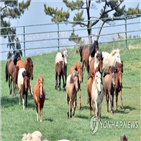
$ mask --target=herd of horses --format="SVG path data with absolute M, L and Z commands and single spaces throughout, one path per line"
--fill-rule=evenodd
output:
M 85 45 L 80 47 L 79 51 L 80 53 L 80 61 L 83 63 L 81 68 L 81 63 L 77 60 L 71 68 L 67 78 L 67 65 L 68 53 L 66 48 L 56 54 L 55 61 L 55 89 L 61 90 L 61 77 L 63 81 L 63 90 L 66 91 L 67 97 L 67 104 L 68 108 L 67 113 L 68 118 L 72 116 L 72 109 L 73 111 L 73 115 L 75 114 L 75 110 L 77 107 L 77 93 L 79 90 L 79 109 L 81 109 L 81 84 L 83 81 L 83 77 L 85 68 L 86 68 L 88 81 L 87 80 L 87 85 L 88 101 L 90 108 L 90 116 L 92 107 L 93 108 L 94 118 L 101 120 L 101 108 L 103 99 L 105 94 L 107 105 L 107 112 L 109 112 L 109 98 L 110 100 L 111 112 L 114 113 L 114 92 L 116 97 L 116 110 L 118 110 L 118 93 L 120 93 L 121 103 L 123 109 L 122 94 L 122 84 L 123 62 L 120 58 L 120 50 L 116 49 L 110 53 L 106 52 L 99 52 L 99 48 L 98 41 L 94 41 L 93 45 L 89 46 Z M 9 60 L 6 65 L 6 81 L 8 81 L 10 93 L 11 95 L 12 91 L 12 81 L 13 83 L 13 97 L 15 94 L 16 84 L 18 87 L 19 93 L 18 98 L 19 96 L 19 104 L 21 104 L 21 96 L 22 94 L 23 106 L 24 110 L 27 105 L 27 101 L 28 89 L 29 87 L 31 97 L 33 97 L 36 109 L 37 115 L 37 121 L 38 119 L 38 111 L 39 109 L 40 121 L 42 121 L 42 112 L 45 99 L 45 91 L 43 82 L 45 82 L 41 74 L 35 84 L 33 92 L 32 93 L 31 81 L 33 78 L 33 60 L 29 57 L 24 61 L 21 60 L 20 54 L 17 51 L 13 59 Z M 69 112 L 69 104 L 70 106 L 70 115 Z

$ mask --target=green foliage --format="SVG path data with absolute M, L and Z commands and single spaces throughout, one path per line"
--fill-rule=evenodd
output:
M 139 9 L 139 3 L 136 8 L 128 8 L 127 13 L 126 11 L 127 15 L 128 15 L 141 14 L 141 9 Z
M 1 27 L 9 27 L 11 26 L 10 19 L 16 19 L 21 17 L 24 12 L 24 10 L 28 8 L 30 4 L 31 0 L 27 0 L 26 2 L 22 1 L 23 2 L 18 2 L 18 0 L 11 0 L 13 1 L 8 0 L 4 0 L 0 2 L 2 5 L 2 3 L 4 4 L 3 8 L 1 4 L 0 8 L 1 16 Z M 1 35 L 5 35 L 3 37 L 8 39 L 9 44 L 6 46 L 9 47 L 11 49 L 19 49 L 16 44 L 18 43 L 14 43 L 15 40 L 15 42 L 17 41 L 16 34 L 16 29 L 14 28 L 2 28 L 1 31 Z M 9 59 L 15 52 L 16 51 L 14 51 L 9 51 L 8 55 L 7 55 Z M 15 34 L 16 35 L 11 35 L 11 34 Z M 8 18 L 9 20 L 9 21 L 7 20 Z M 21 53 L 22 55 L 22 52 Z
M 63 11 L 63 8 L 61 8 L 61 10 L 56 9 L 58 8 L 55 9 L 51 7 L 47 7 L 45 3 L 44 6 L 44 13 L 45 11 L 46 15 L 48 15 L 52 16 L 52 20 L 51 18 L 52 22 L 58 23 L 56 22 L 63 22 L 63 21 L 67 22 L 70 15 L 69 11 Z

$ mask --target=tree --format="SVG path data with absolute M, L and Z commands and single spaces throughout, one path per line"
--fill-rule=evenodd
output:
M 73 21 L 71 21 L 69 20 L 70 14 L 69 10 L 65 11 L 64 12 L 62 7 L 60 11 L 58 8 L 47 7 L 46 3 L 45 5 L 44 3 L 44 12 L 48 15 L 52 17 L 51 21 L 56 23 L 59 22 L 66 22 L 70 23 L 74 26 L 79 25 L 82 27 L 86 27 L 89 39 L 89 43 L 91 43 L 91 27 L 95 26 L 99 22 L 101 21 L 102 22 L 101 27 L 98 34 L 97 39 L 98 40 L 103 26 L 104 26 L 105 23 L 111 24 L 112 21 L 118 20 L 122 20 L 125 18 L 123 17 L 126 13 L 126 15 L 141 14 L 141 10 L 139 8 L 139 3 L 136 8 L 130 8 L 127 10 L 125 9 L 125 5 L 121 6 L 122 3 L 123 5 L 124 0 L 86 0 L 85 2 L 80 0 L 72 1 L 71 2 L 68 0 L 63 0 L 63 1 L 68 8 L 72 11 L 78 10 L 74 17 L 73 16 Z M 91 22 L 91 19 L 94 18 L 94 13 L 92 16 L 91 13 L 91 9 L 92 5 L 95 9 L 96 7 L 96 3 L 98 4 L 102 4 L 104 5 L 99 14 L 99 15 L 100 16 L 95 18 L 97 19 Z M 86 10 L 87 16 L 87 23 L 84 22 L 84 20 L 86 20 L 83 16 L 84 10 Z M 139 16 L 131 17 L 133 16 L 128 16 L 127 19 L 136 18 L 141 15 L 137 15 Z M 114 16 L 110 17 L 111 13 Z M 114 17 L 118 17 L 119 18 L 114 18 Z M 103 19 L 104 18 L 106 19 Z
M 16 28 L 14 28 L 10 27 L 11 25 L 11 19 L 15 19 L 19 18 L 24 14 L 24 10 L 28 8 L 30 4 L 31 0 L 27 0 L 26 2 L 22 1 L 23 2 L 18 2 L 18 0 L 1 0 L 0 5 L 1 3 L 0 7 L 1 17 L 1 27 L 8 27 L 10 28 L 2 28 L 1 31 L 1 36 L 2 34 L 4 38 L 8 38 L 8 42 L 9 42 L 7 45 L 8 48 L 13 49 L 13 51 L 9 51 L 7 56 L 8 56 L 9 59 L 14 53 L 15 55 L 15 49 L 21 49 L 21 47 L 18 37 L 16 37 Z M 22 51 L 20 51 L 20 52 L 22 56 Z

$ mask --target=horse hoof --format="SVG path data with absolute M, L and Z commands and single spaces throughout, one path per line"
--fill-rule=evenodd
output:
M 61 91 L 61 88 L 59 88 L 59 91 Z
M 70 118 L 72 118 L 72 115 L 70 115 Z
M 109 110 L 106 111 L 109 112 Z
M 12 94 L 12 90 L 10 90 L 10 96 Z
M 55 89 L 57 89 L 57 86 L 55 86 Z

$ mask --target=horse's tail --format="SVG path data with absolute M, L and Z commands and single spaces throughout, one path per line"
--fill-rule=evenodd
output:
M 6 79 L 6 83 L 8 80 L 8 62 L 6 64 L 5 71 Z
M 80 54 L 80 60 L 82 63 L 82 51 L 84 47 L 85 46 L 80 46 L 79 52 Z

